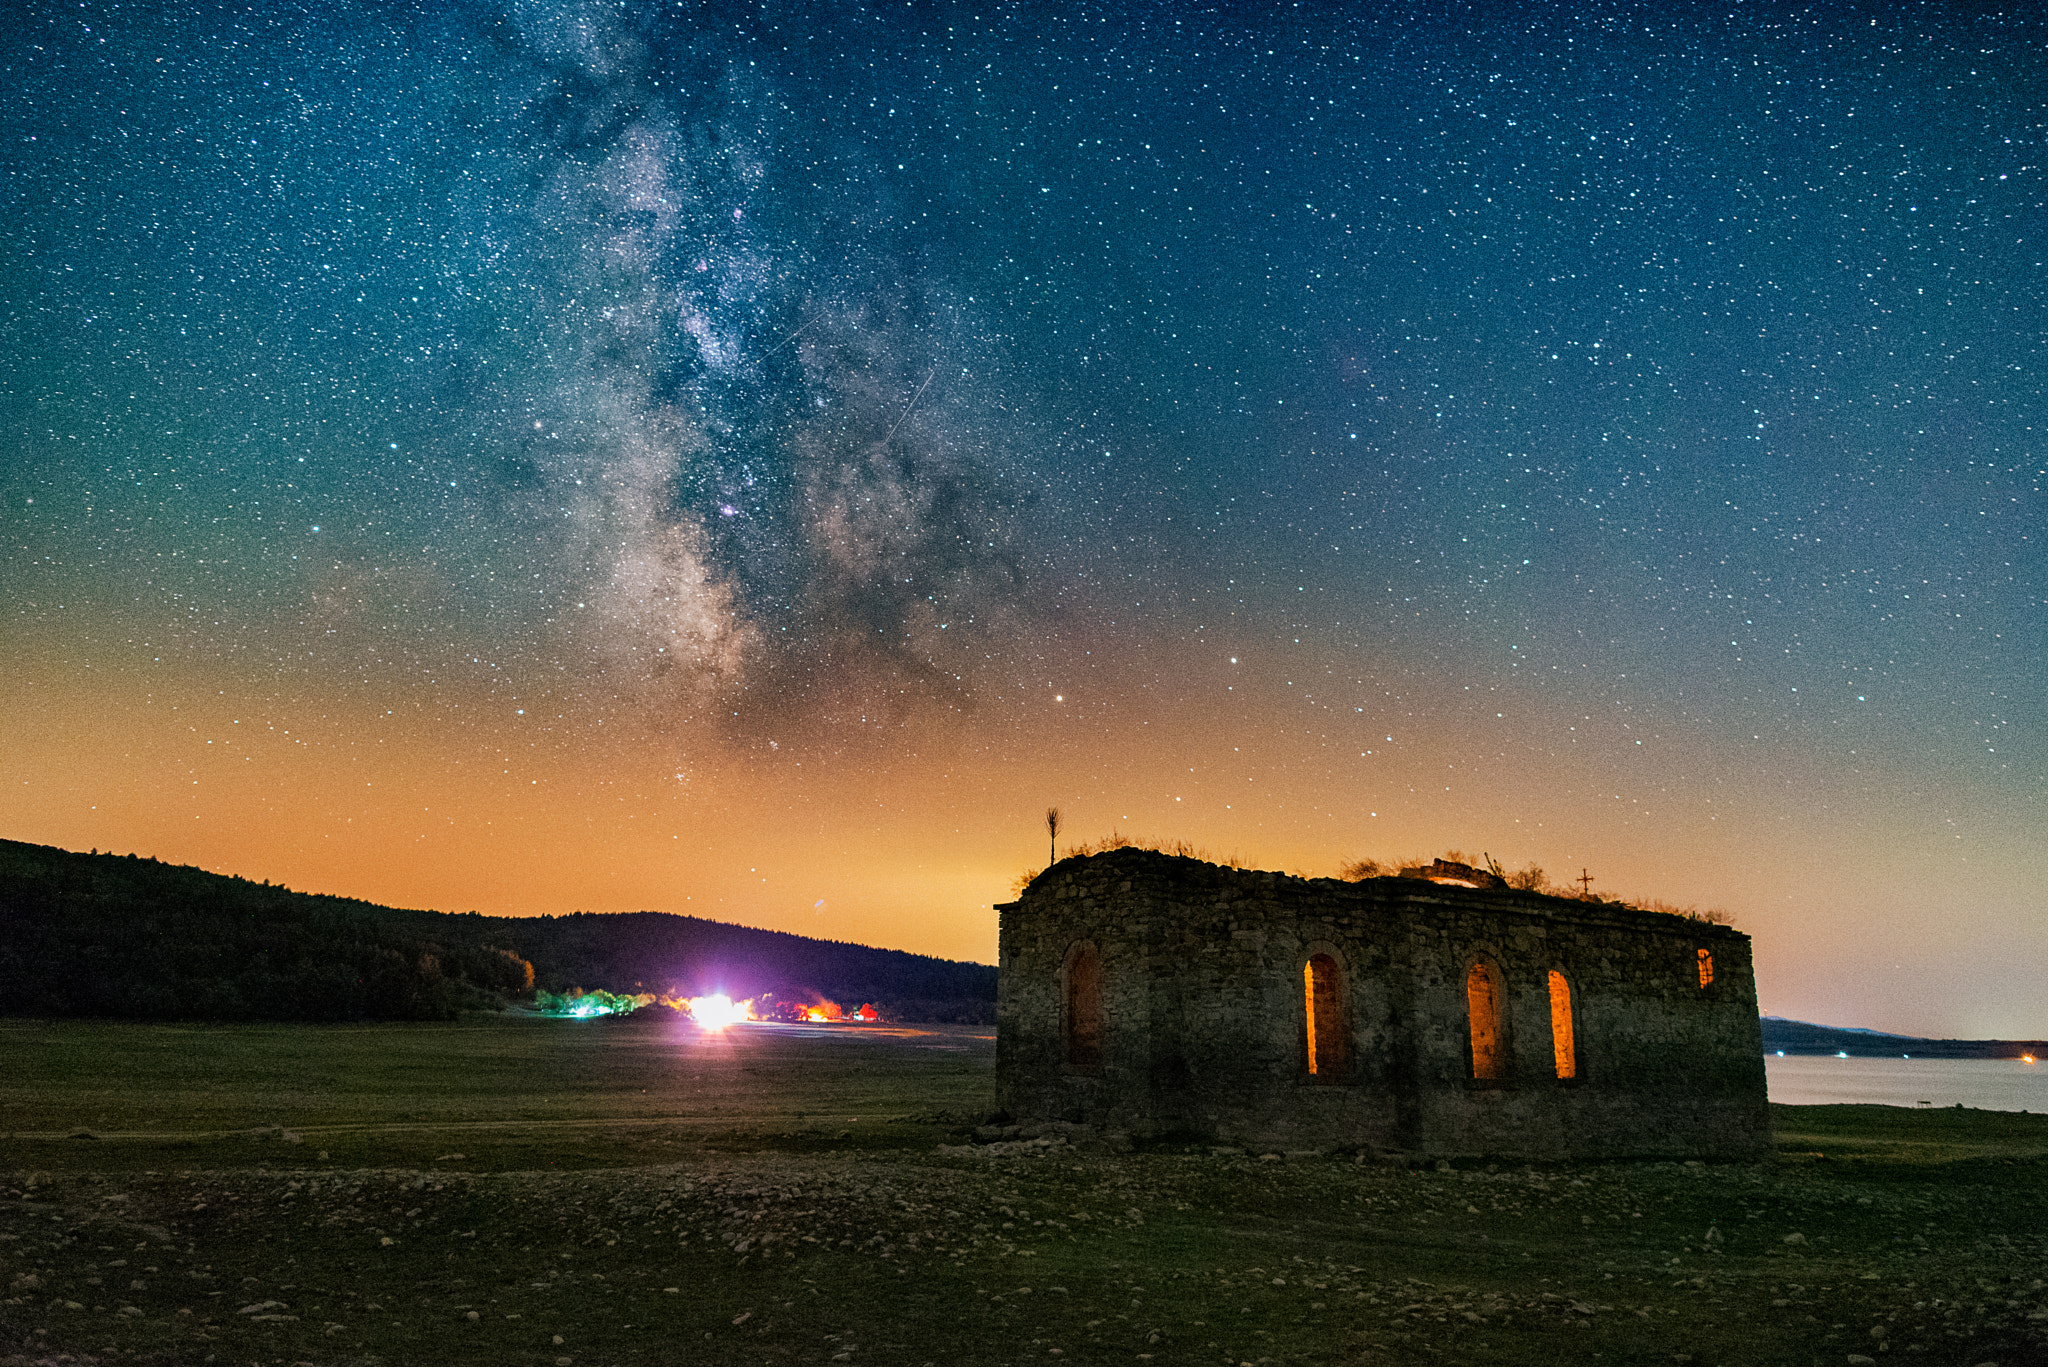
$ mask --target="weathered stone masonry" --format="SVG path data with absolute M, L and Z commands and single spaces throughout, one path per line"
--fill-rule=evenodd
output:
M 1530 893 L 1448 886 L 1411 877 L 1353 883 L 1238 870 L 1131 848 L 1060 861 L 1001 912 L 998 1076 L 1005 1106 L 1020 1119 L 1063 1119 L 1145 1136 L 1187 1132 L 1260 1147 L 1369 1149 L 1436 1156 L 1755 1158 L 1771 1141 L 1749 937 L 1731 929 L 1677 916 Z

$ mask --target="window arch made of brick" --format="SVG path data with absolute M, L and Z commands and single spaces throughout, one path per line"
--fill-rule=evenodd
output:
M 1062 1009 L 1061 1014 L 1062 1058 L 1069 1066 L 1091 1070 L 1101 1067 L 1103 1052 L 1103 1011 L 1100 957 L 1094 944 L 1083 941 L 1069 949 L 1062 975 Z
M 1578 1053 L 1574 1020 L 1575 1014 L 1572 988 L 1566 974 L 1553 968 L 1548 974 L 1548 985 L 1555 1074 L 1560 1081 L 1575 1080 L 1579 1075 Z
M 1347 1077 L 1350 1067 L 1350 1029 L 1347 985 L 1342 965 L 1333 954 L 1319 950 L 1310 954 L 1303 964 L 1304 1052 L 1306 1073 L 1317 1082 L 1335 1082 Z
M 1489 960 L 1477 959 L 1470 964 L 1466 977 L 1470 1055 L 1470 1076 L 1474 1081 L 1499 1082 L 1508 1078 L 1506 1026 L 1506 995 L 1499 970 Z

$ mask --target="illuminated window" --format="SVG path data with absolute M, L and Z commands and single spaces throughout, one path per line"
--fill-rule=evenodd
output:
M 1075 946 L 1069 953 L 1064 982 L 1063 1039 L 1065 1061 L 1074 1067 L 1091 1068 L 1100 1067 L 1102 1050 L 1102 1010 L 1099 960 L 1094 946 L 1084 943 Z
M 1503 1025 L 1503 993 L 1498 972 L 1486 961 L 1472 963 L 1467 978 L 1468 1012 L 1469 1016 L 1472 1078 L 1483 1081 L 1502 1081 L 1507 1075 L 1505 1043 Z
M 1697 952 L 1698 978 L 1700 987 L 1705 988 L 1713 982 L 1714 970 L 1711 952 L 1707 949 L 1701 947 Z
M 1556 1076 L 1560 1079 L 1574 1079 L 1577 1073 L 1571 992 L 1569 982 L 1561 972 L 1552 969 L 1548 976 L 1548 981 Z
M 1308 1073 L 1324 1081 L 1342 1078 L 1348 1066 L 1348 1030 L 1343 1003 L 1342 970 L 1330 955 L 1318 953 L 1307 959 L 1303 971 L 1306 1029 L 1306 1063 Z

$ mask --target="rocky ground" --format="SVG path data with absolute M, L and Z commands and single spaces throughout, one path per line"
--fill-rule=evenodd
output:
M 1190 1363 L 1221 1367 L 1330 1363 L 1982 1364 L 2048 1364 L 2048 1118 L 1780 1108 L 1781 1157 L 1770 1165 L 1378 1166 L 1349 1155 L 1264 1155 L 1201 1145 L 1126 1146 L 1084 1132 L 975 1129 L 976 1113 L 914 1088 L 896 1096 L 927 1107 L 820 1124 L 669 1123 L 635 1109 L 632 1124 L 400 1123 L 365 1131 L 267 1126 L 233 1134 L 67 1138 L 52 1132 L 0 1140 L 0 1363 L 277 1364 L 796 1364 Z
M 1388 1170 L 1341 1160 L 1201 1152 L 1082 1156 L 1057 1143 L 999 1153 L 718 1154 L 639 1168 L 473 1174 L 453 1152 L 429 1169 L 241 1168 L 13 1177 L 0 1193 L 0 1315 L 18 1362 L 536 1362 L 1154 1361 L 1219 1362 L 1580 1360 L 1687 1362 L 2042 1361 L 2048 1334 L 2043 1231 L 1998 1218 L 2008 1190 L 1996 1182 L 1933 1189 L 1792 1168 L 1715 1168 L 1657 1164 L 1571 1169 Z

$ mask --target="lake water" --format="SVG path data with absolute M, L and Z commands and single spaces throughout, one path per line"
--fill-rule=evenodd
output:
M 2048 1113 L 2048 1060 L 2030 1065 L 2015 1060 L 1933 1059 L 1766 1055 L 1769 1100 L 1786 1104 L 1879 1104 L 1906 1107 L 1962 1105 L 1974 1109 Z

